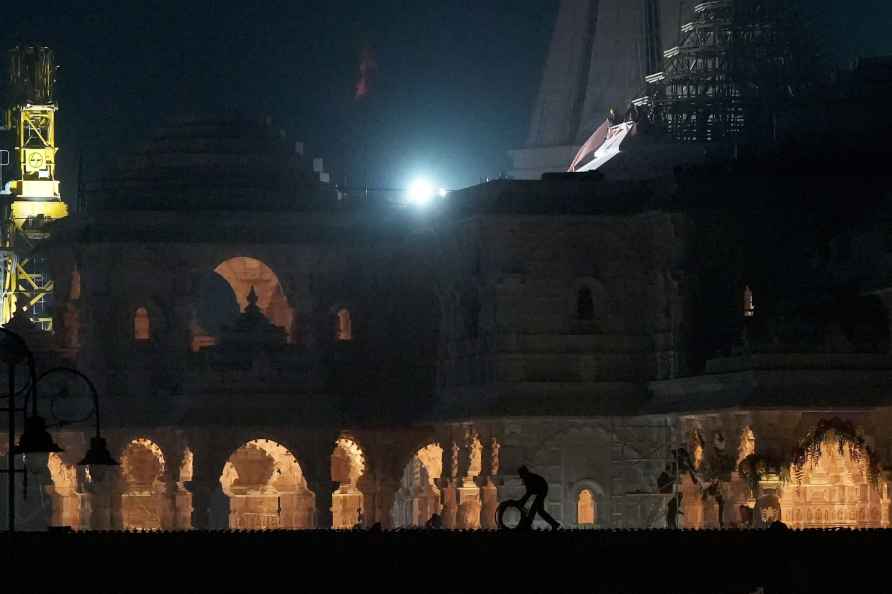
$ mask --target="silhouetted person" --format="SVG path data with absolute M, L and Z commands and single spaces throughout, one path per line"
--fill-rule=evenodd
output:
M 376 522 L 370 529 L 370 532 L 377 533 L 379 533 L 383 531 L 382 526 L 380 522 Z
M 518 503 L 522 508 L 530 497 L 534 497 L 533 503 L 530 507 L 527 517 L 527 526 L 531 526 L 537 514 L 550 525 L 553 530 L 559 529 L 560 525 L 544 508 L 544 504 L 548 491 L 548 485 L 546 480 L 542 477 L 529 471 L 526 466 L 520 466 L 518 473 L 527 491 Z
M 672 471 L 671 465 L 667 464 L 664 471 L 659 476 L 657 479 L 657 484 L 658 492 L 662 494 L 667 494 L 672 493 L 675 479 L 671 471 Z
M 437 530 L 442 528 L 442 519 L 440 515 L 435 512 L 425 524 L 425 528 L 431 530 Z
M 739 513 L 741 521 L 741 526 L 745 528 L 751 528 L 752 526 L 754 513 L 752 509 L 744 505 L 739 505 Z

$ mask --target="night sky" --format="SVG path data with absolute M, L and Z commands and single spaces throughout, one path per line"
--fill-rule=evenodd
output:
M 523 144 L 559 1 L 460 0 L 440 2 L 377 0 L 373 2 L 305 1 L 243 3 L 237 8 L 224 2 L 100 2 L 81 0 L 77 2 L 45 2 L 19 13 L 13 5 L 5 8 L 0 44 L 5 49 L 18 42 L 43 43 L 55 48 L 59 64 L 60 138 L 64 196 L 71 196 L 78 154 L 83 153 L 87 178 L 102 175 L 101 165 L 120 152 L 136 149 L 149 130 L 165 118 L 183 112 L 235 111 L 259 117 L 267 116 L 293 140 L 305 142 L 309 156 L 324 156 L 339 182 L 360 183 L 367 178 L 370 186 L 405 186 L 410 178 L 425 173 L 451 189 L 477 183 L 482 177 L 496 177 L 509 166 L 505 151 Z M 835 61 L 845 63 L 859 55 L 892 54 L 892 2 L 877 0 L 845 4 L 828 0 L 811 0 L 815 27 Z M 372 75 L 367 95 L 358 101 L 355 92 L 364 55 Z

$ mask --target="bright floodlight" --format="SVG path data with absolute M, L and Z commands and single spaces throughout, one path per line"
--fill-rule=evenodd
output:
M 408 190 L 408 198 L 410 202 L 420 206 L 425 206 L 432 200 L 436 192 L 434 186 L 427 180 L 422 178 L 418 178 L 411 183 Z

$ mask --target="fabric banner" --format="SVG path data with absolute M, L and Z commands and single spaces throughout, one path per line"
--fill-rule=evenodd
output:
M 598 127 L 594 133 L 579 150 L 567 172 L 576 172 L 579 166 L 586 158 L 594 153 L 604 143 L 607 138 L 610 126 L 609 120 L 605 120 L 602 125 Z
M 593 159 L 582 167 L 578 167 L 574 171 L 579 173 L 593 171 L 598 169 L 620 153 L 620 147 L 623 141 L 630 135 L 635 135 L 636 125 L 633 121 L 624 123 L 610 127 L 603 143 L 595 150 Z

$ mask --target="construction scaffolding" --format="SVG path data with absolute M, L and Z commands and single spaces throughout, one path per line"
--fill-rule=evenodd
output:
M 637 108 L 647 108 L 650 121 L 676 142 L 714 142 L 744 138 L 754 141 L 770 139 L 773 134 L 773 115 L 798 92 L 801 63 L 799 54 L 801 24 L 792 2 L 744 0 L 715 0 L 694 6 L 692 20 L 682 27 L 679 44 L 664 52 L 663 70 L 647 77 L 648 95 L 634 102 Z

